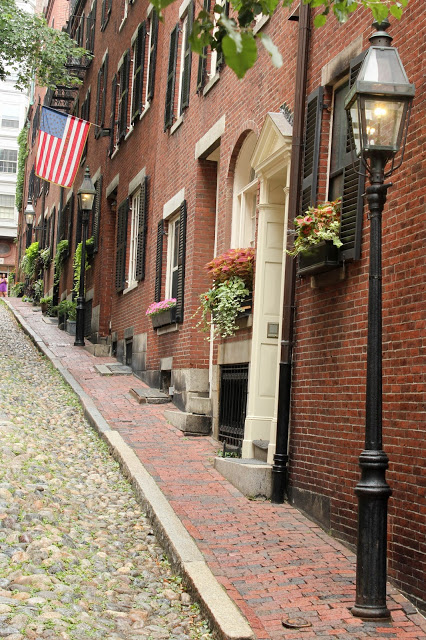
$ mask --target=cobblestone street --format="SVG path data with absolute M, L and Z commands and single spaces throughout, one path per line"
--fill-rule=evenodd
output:
M 106 447 L 86 422 L 76 396 L 20 329 L 7 308 L 0 304 L 0 458 L 0 637 L 10 640 L 84 639 L 126 640 L 132 638 L 169 639 L 211 638 L 207 625 L 201 618 L 197 607 L 182 588 L 180 579 L 171 572 L 168 562 L 118 465 L 110 456 Z

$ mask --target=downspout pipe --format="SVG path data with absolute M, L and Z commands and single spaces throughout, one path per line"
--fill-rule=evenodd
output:
M 286 253 L 285 275 L 282 320 L 281 347 L 280 357 L 277 420 L 276 448 L 272 470 L 272 492 L 271 499 L 273 503 L 281 504 L 288 495 L 289 428 L 290 422 L 291 389 L 292 379 L 292 361 L 295 303 L 296 261 Z M 299 213 L 299 207 L 301 190 L 303 149 L 307 74 L 309 51 L 310 23 L 310 6 L 301 2 L 299 8 L 299 30 L 296 69 L 293 130 L 290 175 L 288 221 L 288 235 L 292 234 L 294 230 L 293 220 Z

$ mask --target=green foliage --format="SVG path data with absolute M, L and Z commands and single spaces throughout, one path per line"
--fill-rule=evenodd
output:
M 52 88 L 58 85 L 72 86 L 82 83 L 67 71 L 65 64 L 70 57 L 78 58 L 91 55 L 84 49 L 79 48 L 66 32 L 49 27 L 43 15 L 34 15 L 17 7 L 15 0 L 1 0 L 0 21 L 0 81 L 13 73 L 16 77 L 15 87 L 20 90 L 26 90 L 35 76 L 39 85 Z
M 241 304 L 247 296 L 249 292 L 243 280 L 237 276 L 234 276 L 228 280 L 214 284 L 209 290 L 200 296 L 200 306 L 197 311 L 201 311 L 201 319 L 197 326 L 201 328 L 201 331 L 208 332 L 213 326 L 213 337 L 226 337 L 233 336 L 238 328 L 236 324 L 237 315 L 241 309 Z
M 81 270 L 81 260 L 82 244 L 81 242 L 77 245 L 73 260 L 74 280 L 74 286 L 73 291 L 78 294 L 80 278 Z M 92 237 L 86 241 L 86 249 L 94 245 L 94 238 Z M 85 267 L 86 272 L 91 266 L 87 258 L 87 252 L 86 254 Z
M 234 71 L 239 78 L 243 78 L 245 73 L 256 63 L 258 44 L 262 44 L 269 54 L 273 65 L 279 68 L 282 64 L 282 56 L 269 36 L 261 32 L 254 33 L 255 19 L 258 15 L 271 16 L 280 4 L 280 0 L 230 0 L 231 18 L 226 17 L 224 7 L 216 3 L 210 12 L 200 11 L 194 21 L 192 33 L 189 38 L 192 50 L 201 55 L 205 46 L 209 46 L 213 49 L 223 52 L 226 64 Z M 321 10 L 314 18 L 314 27 L 324 26 L 330 16 L 334 16 L 341 24 L 345 23 L 354 11 L 360 6 L 370 10 L 374 19 L 381 23 L 390 14 L 399 20 L 409 0 L 303 0 L 304 3 Z M 153 4 L 159 13 L 174 0 L 153 0 Z M 293 5 L 294 0 L 282 0 L 282 7 L 289 8 Z
M 35 302 L 39 302 L 44 292 L 44 283 L 42 279 L 39 279 L 34 283 L 32 288 L 33 294 L 33 298 Z
M 76 303 L 68 300 L 64 300 L 59 303 L 57 310 L 58 316 L 66 316 L 67 319 L 72 320 L 76 320 Z
M 58 286 L 62 272 L 63 264 L 65 260 L 68 255 L 68 250 L 69 244 L 68 240 L 63 240 L 58 243 L 54 260 L 54 284 Z
M 15 204 L 18 211 L 20 211 L 22 206 L 24 186 L 25 170 L 25 165 L 29 152 L 28 137 L 29 123 L 27 122 L 19 134 L 17 139 L 18 145 L 18 150 L 17 177 L 16 183 Z
M 20 267 L 24 273 L 29 279 L 34 278 L 36 274 L 35 271 L 37 259 L 39 255 L 39 242 L 33 242 L 26 250 L 24 255 L 21 260 Z
M 325 241 L 332 241 L 337 248 L 343 245 L 340 239 L 340 222 L 341 204 L 340 199 L 333 202 L 326 202 L 315 207 L 309 207 L 305 214 L 296 217 L 294 220 L 296 234 L 293 250 L 287 250 L 288 255 L 295 256 L 308 250 L 313 246 Z
M 40 258 L 44 269 L 46 269 L 49 267 L 51 259 L 50 254 L 50 247 L 48 247 L 40 251 Z
M 11 287 L 10 291 L 10 295 L 13 297 L 20 297 L 22 296 L 24 292 L 25 286 L 24 282 L 20 282 L 18 281 Z

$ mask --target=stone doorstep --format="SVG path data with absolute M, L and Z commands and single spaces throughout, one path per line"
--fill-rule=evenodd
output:
M 174 426 L 188 435 L 210 435 L 212 419 L 210 416 L 200 415 L 175 410 L 165 409 L 164 414 L 165 418 Z
M 56 317 L 52 317 L 44 316 L 43 314 L 42 318 L 43 322 L 44 322 L 48 324 L 52 324 L 57 326 L 59 322 L 59 319 Z
M 130 390 L 130 394 L 136 399 L 139 404 L 147 403 L 154 404 L 160 404 L 169 403 L 171 400 L 170 396 L 169 396 L 158 389 L 150 388 L 135 388 Z
M 113 363 L 107 364 L 94 365 L 95 370 L 102 376 L 123 375 L 133 375 L 133 370 L 129 367 L 120 363 Z
M 110 345 L 104 344 L 97 344 L 87 343 L 84 348 L 92 355 L 96 357 L 107 357 L 111 355 L 111 349 Z
M 248 497 L 259 497 L 270 498 L 272 493 L 272 466 L 266 463 L 256 459 L 243 459 L 215 457 L 214 462 L 214 468 L 231 483 L 236 488 L 244 495 Z

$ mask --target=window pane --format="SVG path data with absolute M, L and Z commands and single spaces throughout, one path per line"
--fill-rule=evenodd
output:
M 14 201 L 15 199 L 13 195 L 0 194 L 0 218 L 5 219 L 14 219 Z
M 347 118 L 344 106 L 344 101 L 349 88 L 349 83 L 346 83 L 339 87 L 334 93 L 333 124 L 331 158 L 331 162 L 330 169 L 331 173 L 345 166 L 347 131 Z
M 179 236 L 179 232 L 180 224 L 178 219 L 174 224 L 174 229 L 173 248 L 173 252 L 172 269 L 174 269 L 178 267 L 178 258 Z
M 16 173 L 17 167 L 17 150 L 0 149 L 0 172 L 7 173 Z

